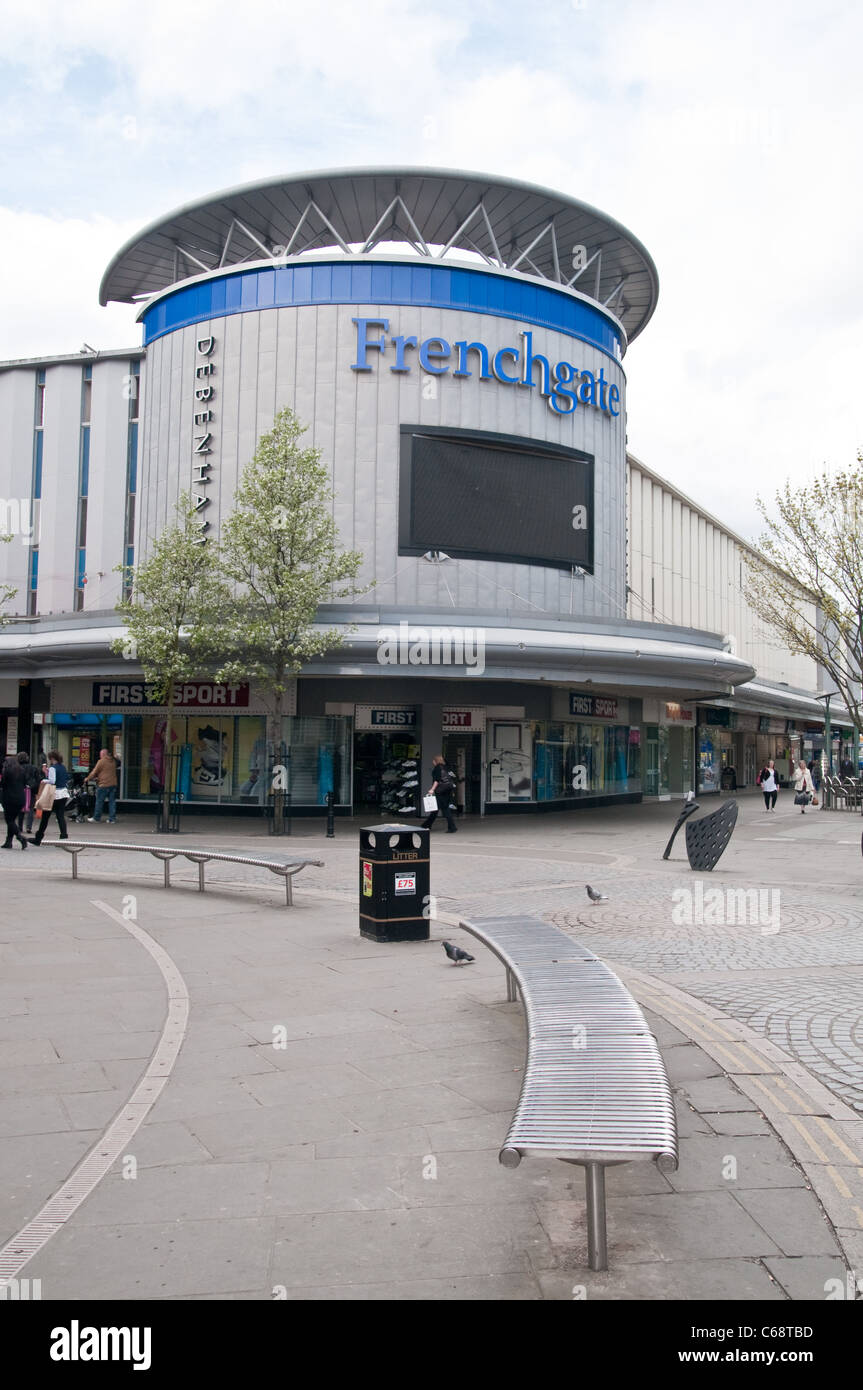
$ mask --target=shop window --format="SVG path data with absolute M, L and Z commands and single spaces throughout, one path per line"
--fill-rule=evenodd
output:
M 490 727 L 488 781 L 487 795 L 490 802 L 528 802 L 532 801 L 532 766 L 533 756 L 532 725 L 527 722 L 492 723 Z
M 543 801 L 567 799 L 577 801 L 591 796 L 621 794 L 640 790 L 640 732 L 625 725 L 562 723 L 536 724 L 534 732 L 536 800 Z
M 171 762 L 182 794 L 189 803 L 266 806 L 268 800 L 274 762 L 278 761 L 268 743 L 266 716 L 221 716 L 205 708 L 196 712 L 173 716 L 171 735 Z M 293 807 L 324 805 L 327 791 L 334 790 L 337 804 L 349 804 L 350 721 L 342 717 L 285 718 L 284 723 L 284 758 L 288 789 Z M 163 712 L 147 716 L 126 716 L 127 795 L 135 799 L 159 795 L 167 775 L 168 753 L 165 743 L 166 720 Z

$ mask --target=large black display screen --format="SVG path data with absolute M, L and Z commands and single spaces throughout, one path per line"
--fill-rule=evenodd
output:
M 577 451 L 500 435 L 402 426 L 398 552 L 409 555 L 441 550 L 454 558 L 491 559 L 564 568 L 578 566 L 593 572 L 593 457 Z

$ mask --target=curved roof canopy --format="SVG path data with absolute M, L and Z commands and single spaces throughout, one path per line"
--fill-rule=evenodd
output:
M 641 243 L 616 221 L 583 202 L 537 186 L 513 180 L 460 171 L 387 167 L 322 171 L 253 182 L 185 206 L 146 227 L 117 253 L 103 276 L 99 302 L 130 302 L 157 293 L 175 283 L 225 267 L 333 248 L 344 254 L 369 253 L 382 243 L 404 242 L 420 257 L 437 258 L 463 249 L 477 254 L 492 267 L 537 276 L 584 293 L 620 318 L 630 340 L 646 325 L 656 306 L 659 279 L 652 259 Z

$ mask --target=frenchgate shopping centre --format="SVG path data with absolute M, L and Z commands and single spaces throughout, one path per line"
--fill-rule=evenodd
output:
M 153 704 L 137 664 L 111 654 L 122 578 L 115 567 L 140 561 L 171 518 L 180 491 L 192 492 L 207 537 L 218 537 L 242 469 L 279 408 L 292 406 L 331 469 L 340 542 L 363 553 L 364 597 L 320 611 L 323 624 L 346 626 L 343 645 L 299 673 L 284 721 L 293 811 L 319 814 L 330 789 L 341 813 L 409 812 L 434 754 L 442 750 L 459 777 L 459 801 L 468 815 L 550 810 L 751 786 L 765 758 L 811 757 L 821 746 L 823 714 L 815 665 L 774 645 L 741 597 L 744 541 L 627 451 L 625 351 L 656 308 L 658 275 L 646 249 L 616 221 L 577 200 L 520 182 L 454 171 L 370 168 L 307 174 L 254 183 L 182 208 L 148 227 L 118 253 L 104 275 L 100 299 L 137 305 L 142 347 L 0 363 L 0 488 L 12 543 L 0 547 L 0 580 L 18 589 L 0 639 L 0 738 L 6 750 L 60 748 L 71 770 L 88 771 L 104 745 L 120 757 L 125 805 L 153 802 L 165 773 L 164 710 Z M 173 741 L 190 805 L 260 814 L 268 795 L 266 704 L 252 684 L 220 686 L 204 678 L 179 687 Z

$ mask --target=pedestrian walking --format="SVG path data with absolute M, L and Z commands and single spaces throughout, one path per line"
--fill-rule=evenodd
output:
M 25 804 L 26 783 L 22 766 L 16 757 L 9 756 L 5 759 L 0 776 L 0 794 L 6 826 L 6 839 L 2 849 L 13 849 L 13 838 L 17 839 L 22 849 L 26 850 L 27 842 L 21 834 L 17 824 L 19 816 L 23 811 Z
M 86 780 L 89 785 L 96 784 L 96 796 L 94 814 L 87 820 L 93 823 L 100 823 L 105 799 L 108 798 L 108 824 L 116 823 L 116 803 L 118 783 L 118 770 L 116 761 L 107 748 L 100 751 L 99 759 L 89 774 Z
M 457 783 L 454 775 L 448 767 L 442 755 L 436 755 L 433 759 L 431 774 L 431 786 L 427 795 L 436 797 L 437 810 L 432 811 L 421 824 L 430 831 L 439 811 L 445 815 L 447 822 L 447 833 L 456 833 L 458 828 L 455 822 L 455 814 L 453 802 Z
M 814 788 L 811 774 L 804 760 L 800 759 L 797 767 L 792 773 L 792 784 L 795 790 L 794 805 L 800 807 L 801 814 L 805 814 L 805 810 L 814 794 Z
M 28 835 L 32 833 L 33 820 L 35 811 L 35 798 L 42 779 L 42 774 L 37 766 L 31 763 L 28 753 L 20 750 L 17 755 L 17 759 L 23 770 L 25 786 L 25 802 L 17 820 L 17 830 L 19 835 L 23 835 L 25 828 Z
M 42 812 L 38 831 L 29 843 L 39 846 L 42 841 L 53 810 L 56 814 L 60 840 L 68 839 L 65 815 L 65 804 L 69 797 L 69 773 L 63 763 L 59 750 L 53 750 L 49 752 L 46 780 L 42 782 L 36 801 L 37 808 Z
M 766 811 L 775 810 L 778 788 L 778 780 L 774 760 L 771 759 L 761 770 L 758 775 L 757 783 L 761 788 L 764 797 Z

